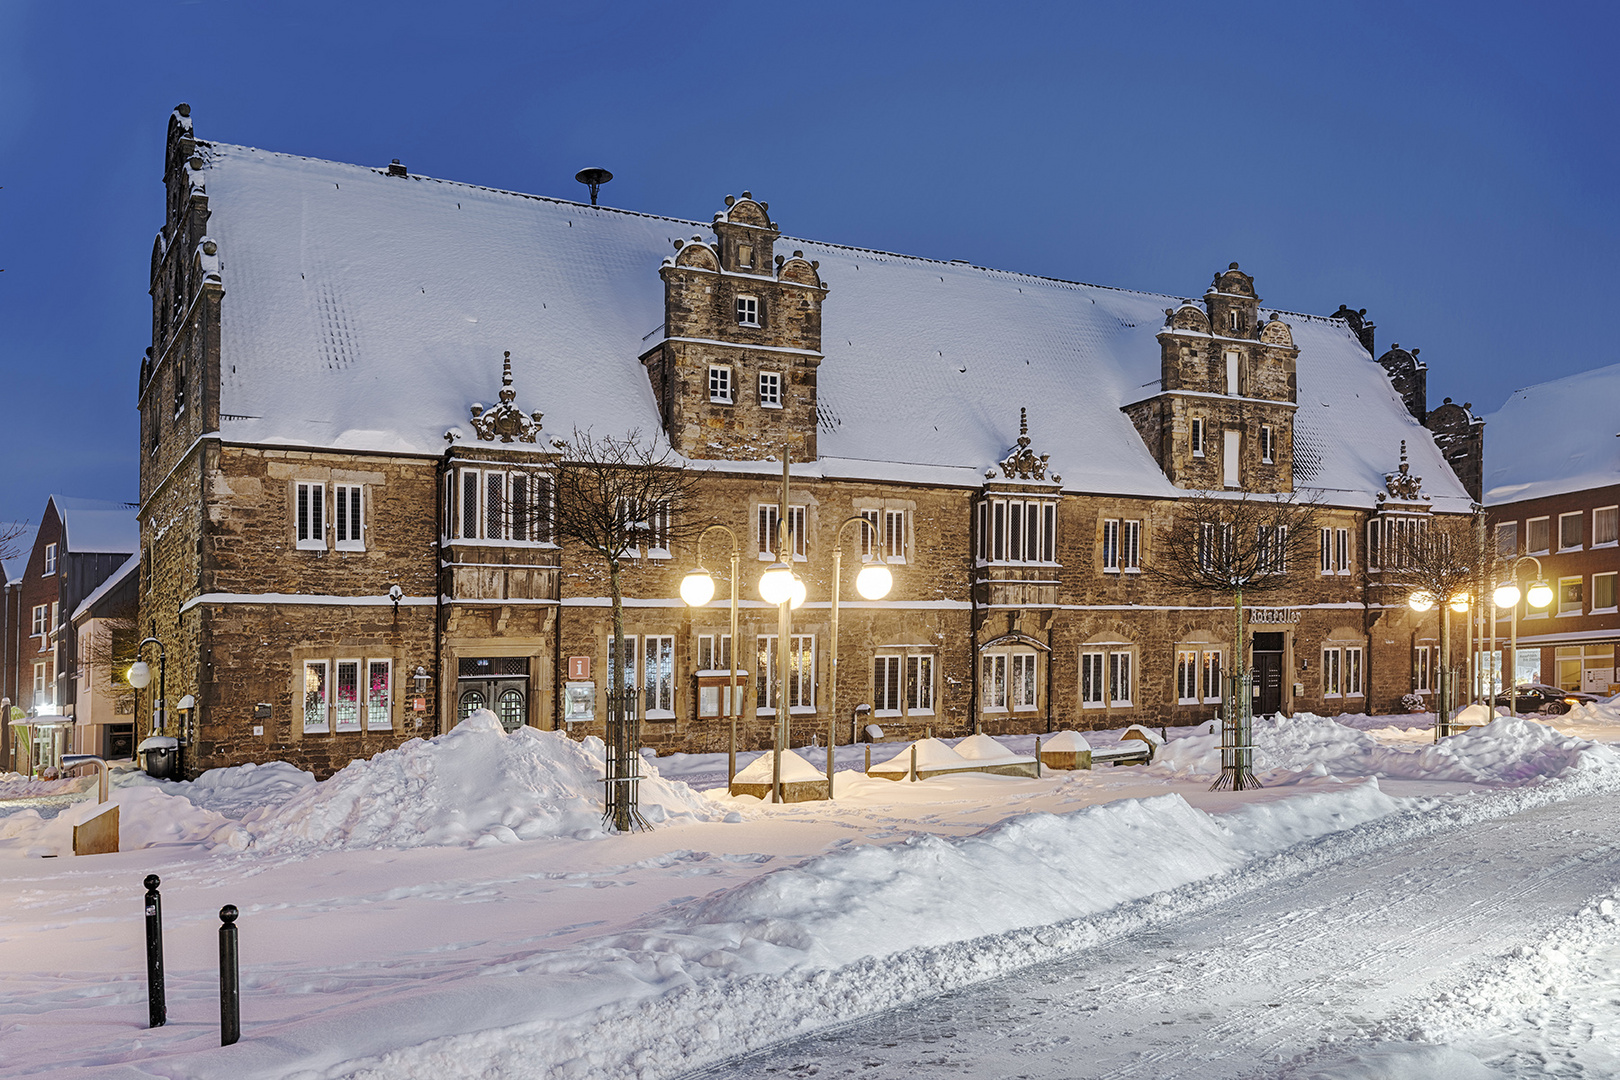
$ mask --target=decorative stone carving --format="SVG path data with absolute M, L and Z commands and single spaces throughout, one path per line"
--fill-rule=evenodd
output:
M 1410 466 L 1408 461 L 1406 440 L 1402 440 L 1400 447 L 1400 461 L 1397 472 L 1386 474 L 1386 487 L 1390 496 L 1403 501 L 1416 501 L 1422 498 L 1422 479 L 1410 473 Z M 1383 495 L 1378 497 L 1382 501 Z
M 1046 472 L 1049 455 L 1043 454 L 1037 455 L 1030 448 L 1032 442 L 1027 433 L 1027 409 L 1020 408 L 1020 434 L 1015 445 L 999 464 L 1004 478 L 1018 480 L 1048 480 Z M 1061 483 L 1061 477 L 1054 473 L 1049 479 L 1055 483 Z
M 490 441 L 535 443 L 541 427 L 542 413 L 538 411 L 526 415 L 513 404 L 516 394 L 511 373 L 510 351 L 504 353 L 502 388 L 499 393 L 500 404 L 488 410 L 479 402 L 471 405 L 472 425 L 480 441 Z

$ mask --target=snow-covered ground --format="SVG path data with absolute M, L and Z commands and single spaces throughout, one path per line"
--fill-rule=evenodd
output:
M 775 806 L 721 792 L 725 755 L 659 757 L 641 795 L 653 832 L 605 835 L 599 818 L 602 746 L 525 728 L 507 737 L 490 716 L 354 765 L 322 784 L 284 764 L 216 771 L 186 785 L 119 776 L 123 852 L 71 857 L 69 820 L 95 792 L 87 780 L 45 784 L 0 776 L 0 973 L 7 988 L 0 1057 L 15 1075 L 225 1077 L 662 1077 L 1067 955 L 1207 909 L 1283 871 L 1439 836 L 1620 788 L 1620 707 L 1583 708 L 1567 732 L 1508 718 L 1434 746 L 1428 717 L 1283 719 L 1256 723 L 1258 792 L 1211 793 L 1218 739 L 1203 729 L 1172 730 L 1154 765 L 1020 778 L 972 774 L 901 783 L 860 775 L 865 747 L 838 748 L 835 802 Z M 1522 971 L 1504 956 L 1496 1000 L 1530 1001 L 1514 1016 L 1533 1025 L 1534 990 L 1585 964 L 1612 971 L 1617 945 L 1595 892 L 1587 934 L 1523 941 Z M 163 877 L 170 1024 L 146 1030 L 140 881 L 149 872 Z M 227 902 L 241 908 L 243 1041 L 225 1049 L 217 1045 L 216 911 Z M 1476 1044 L 1438 1019 L 1411 1028 L 1423 1045 L 1479 1063 Z M 1584 943 L 1563 969 L 1548 957 L 1571 939 Z M 1010 752 L 1029 754 L 1034 737 L 1001 739 Z M 1612 994 L 1587 1010 L 1616 1021 Z M 874 764 L 903 748 L 876 746 Z M 825 749 L 800 751 L 819 768 Z

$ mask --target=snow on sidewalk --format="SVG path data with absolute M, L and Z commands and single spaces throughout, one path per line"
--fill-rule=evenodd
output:
M 783 807 L 699 794 L 677 781 L 653 778 L 642 789 L 665 823 L 653 833 L 608 838 L 600 830 L 601 745 L 523 729 L 509 736 L 483 717 L 437 739 L 413 741 L 315 785 L 268 766 L 184 784 L 130 785 L 120 791 L 136 824 L 160 818 L 171 831 L 125 833 L 152 847 L 84 860 L 11 861 L 0 889 L 0 968 L 22 1020 L 0 1029 L 0 1058 L 27 1073 L 219 1076 L 664 1076 L 764 1041 L 966 983 L 1083 946 L 1106 926 L 1135 926 L 1158 910 L 1148 896 L 1204 897 L 1237 888 L 1278 853 L 1309 852 L 1318 838 L 1415 812 L 1356 773 L 1454 769 L 1503 796 L 1550 799 L 1620 773 L 1610 749 L 1506 723 L 1448 741 L 1446 753 L 1392 748 L 1320 718 L 1259 726 L 1277 781 L 1263 792 L 1211 795 L 1198 734 L 1169 740 L 1169 764 L 1029 779 L 975 775 L 902 784 L 839 773 L 837 802 Z M 152 869 L 164 876 L 173 1026 L 144 1032 L 137 882 Z M 212 1046 L 214 910 L 227 901 L 242 908 L 245 1041 L 232 1049 Z M 28 809 L 0 821 L 0 856 L 39 851 L 60 825 Z M 1529 754 L 1551 783 L 1532 784 L 1513 754 Z

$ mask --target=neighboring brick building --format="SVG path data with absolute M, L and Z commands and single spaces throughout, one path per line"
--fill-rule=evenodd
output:
M 1173 595 L 1142 572 L 1186 491 L 1300 492 L 1327 505 L 1320 551 L 1285 601 L 1249 615 L 1263 710 L 1393 708 L 1412 687 L 1424 632 L 1365 551 L 1399 521 L 1468 510 L 1469 497 L 1369 351 L 1371 325 L 1270 309 L 1236 264 L 1218 274 L 1200 299 L 1139 293 L 782 237 L 766 202 L 730 196 L 709 225 L 316 160 L 197 140 L 184 106 L 169 119 L 166 217 L 153 257 L 154 344 L 141 370 L 143 619 L 168 646 L 170 700 L 195 695 L 197 737 L 187 768 L 284 757 L 324 772 L 490 705 L 509 723 L 601 732 L 609 618 L 605 567 L 553 538 L 545 508 L 573 430 L 661 437 L 703 473 L 701 517 L 729 526 L 741 540 L 745 742 L 763 744 L 780 700 L 774 671 L 756 660 L 777 630 L 755 587 L 774 530 L 782 453 L 792 456 L 789 535 L 810 599 L 795 614 L 788 706 L 803 741 L 866 703 L 886 730 L 948 733 L 1208 722 L 1235 644 L 1223 598 Z M 728 664 L 726 582 L 707 609 L 687 610 L 676 587 L 699 553 L 651 542 L 625 574 L 626 626 L 651 746 L 717 750 L 729 725 L 700 714 L 697 675 Z M 896 586 L 885 601 L 861 602 L 845 582 L 837 702 L 827 701 L 830 547 L 852 514 L 875 522 Z M 843 534 L 851 579 L 862 555 L 854 528 Z M 724 567 L 724 544 L 712 539 L 703 563 Z
M 1517 659 L 1506 659 L 1509 624 L 1505 611 L 1497 628 L 1506 671 L 1510 662 L 1521 681 L 1539 681 L 1565 689 L 1617 693 L 1617 650 L 1620 646 L 1620 609 L 1616 583 L 1620 580 L 1620 417 L 1620 364 L 1518 390 L 1486 423 L 1490 440 L 1484 494 L 1499 553 L 1505 558 L 1533 556 L 1519 565 L 1521 590 L 1535 579 L 1535 563 L 1556 594 L 1548 609 L 1532 610 L 1521 600 Z
M 36 764 L 52 764 L 64 752 L 104 754 L 111 748 L 121 748 L 134 723 L 133 711 L 121 716 L 101 715 L 93 722 L 76 716 L 79 653 L 77 633 L 70 617 L 80 604 L 135 552 L 139 533 L 135 509 L 128 504 L 51 496 L 44 509 L 22 572 L 13 586 L 4 652 L 6 660 L 5 684 L 14 689 L 14 701 L 33 722 L 27 731 L 17 730 L 23 741 L 10 737 L 13 767 L 21 769 L 17 749 L 31 741 Z

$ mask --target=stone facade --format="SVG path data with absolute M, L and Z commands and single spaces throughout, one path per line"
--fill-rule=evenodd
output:
M 683 240 L 661 266 L 665 323 L 640 359 L 671 446 L 704 465 L 698 517 L 728 527 L 740 545 L 741 573 L 700 610 L 679 600 L 680 578 L 697 563 L 726 566 L 724 542 L 638 550 L 626 560 L 624 630 L 633 648 L 644 744 L 664 750 L 722 750 L 731 720 L 702 712 L 699 685 L 733 658 L 747 677 L 738 726 L 742 748 L 766 746 L 786 697 L 794 742 L 849 740 L 868 722 L 895 736 L 1209 723 L 1238 642 L 1223 600 L 1176 594 L 1144 573 L 1178 505 L 1175 498 L 1094 494 L 1064 484 L 1026 424 L 998 467 L 955 483 L 829 477 L 818 462 L 822 304 L 833 302 L 815 261 L 775 251 L 781 234 L 766 205 L 745 192 L 714 217 L 714 240 Z M 492 707 L 505 723 L 602 735 L 612 622 L 606 566 L 551 534 L 550 501 L 568 452 L 541 429 L 544 388 L 514 384 L 508 362 L 499 406 L 487 411 L 468 394 L 475 437 L 452 430 L 440 455 L 231 443 L 218 435 L 222 310 L 231 303 L 208 236 L 209 206 L 187 109 L 170 118 L 166 221 L 153 260 L 154 341 L 141 375 L 142 620 L 167 645 L 170 699 L 195 694 L 185 770 L 281 758 L 327 775 L 354 758 L 445 730 L 474 706 Z M 1293 491 L 1297 351 L 1289 324 L 1262 308 L 1251 277 L 1235 265 L 1217 274 L 1203 301 L 1166 312 L 1158 392 L 1124 407 L 1150 452 L 1175 487 L 1274 493 Z M 1369 510 L 1370 491 L 1326 511 L 1321 564 L 1292 568 L 1296 586 L 1272 608 L 1251 608 L 1240 634 L 1270 679 L 1264 706 L 1284 711 L 1390 709 L 1411 689 L 1419 629 L 1365 559 L 1368 532 L 1396 503 Z M 784 693 L 763 653 L 779 614 L 757 598 L 758 575 L 774 558 L 774 528 L 783 456 L 790 458 L 791 557 L 810 599 L 792 615 L 793 681 Z M 884 560 L 895 581 L 886 599 L 866 602 L 851 587 L 863 557 Z M 833 551 L 844 545 L 836 696 L 831 692 Z M 731 588 L 739 596 L 739 641 L 727 646 Z

